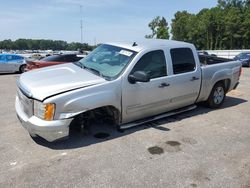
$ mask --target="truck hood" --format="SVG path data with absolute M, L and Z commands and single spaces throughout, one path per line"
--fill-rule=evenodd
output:
M 34 70 L 29 72 L 27 72 L 21 75 L 17 83 L 19 88 L 30 97 L 42 101 L 46 98 L 60 93 L 80 88 L 91 86 L 102 83 L 106 82 L 106 80 L 88 71 L 83 69 L 72 63 L 60 65 L 41 69 Z

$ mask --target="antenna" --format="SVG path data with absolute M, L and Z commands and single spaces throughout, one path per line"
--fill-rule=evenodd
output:
M 138 45 L 135 41 L 132 46 L 134 46 L 132 47 L 138 46 Z
M 82 5 L 80 5 L 80 21 L 81 35 L 81 45 L 83 42 L 83 23 L 82 10 Z

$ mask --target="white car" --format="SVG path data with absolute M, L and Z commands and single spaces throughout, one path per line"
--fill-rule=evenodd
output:
M 9 54 L 0 54 L 0 72 L 12 72 L 10 73 L 18 72 L 23 73 L 26 67 L 26 62 L 25 58 L 19 55 Z

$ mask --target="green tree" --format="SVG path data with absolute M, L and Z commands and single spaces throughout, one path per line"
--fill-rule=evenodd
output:
M 172 39 L 179 40 L 193 43 L 200 49 L 235 49 L 250 48 L 250 0 L 219 0 L 217 6 L 210 9 L 203 9 L 197 14 L 191 14 L 186 11 L 178 12 L 176 13 L 174 18 L 172 21 L 172 28 L 171 32 L 173 36 Z
M 249 30 L 250 26 L 250 7 L 246 9 L 244 13 L 244 20 L 242 24 L 243 29 L 244 27 L 243 38 L 243 44 L 242 48 L 248 48 L 249 50 L 250 46 L 250 28 Z
M 235 7 L 239 7 L 239 8 L 244 6 L 244 4 L 248 1 L 246 0 L 247 1 L 241 0 L 218 0 L 218 6 L 222 8 Z
M 152 32 L 152 34 L 144 36 L 147 38 L 151 38 L 164 39 L 169 39 L 170 35 L 169 37 L 169 30 L 168 23 L 164 17 L 159 17 L 159 16 L 155 18 L 148 24 L 150 25 L 148 25 Z
M 0 45 L 1 49 L 5 49 L 10 50 L 13 48 L 13 42 L 9 39 L 7 40 L 2 41 Z
M 85 50 L 91 50 L 95 47 L 90 45 L 86 43 L 83 44 L 79 43 L 72 42 L 74 43 L 68 43 L 64 41 L 58 40 L 46 40 L 40 39 L 42 40 L 23 39 L 19 39 L 15 41 L 11 41 L 10 39 L 8 40 L 0 41 L 0 49 L 4 49 L 11 50 L 11 49 L 16 50 L 16 49 L 21 50 L 76 50 L 80 49 Z
M 225 32 L 225 44 L 227 48 L 228 49 L 241 48 L 242 44 L 243 29 L 244 29 L 242 25 L 243 17 L 243 15 L 240 8 L 236 7 L 231 7 L 226 10 L 226 11 L 224 23 L 226 27 Z
M 192 18 L 193 15 L 189 13 L 186 11 L 181 11 L 183 12 L 178 11 L 174 16 L 174 19 L 172 19 L 172 28 L 171 32 L 173 35 L 173 39 L 176 40 L 183 41 L 187 41 L 188 43 L 189 39 L 191 26 L 191 22 Z

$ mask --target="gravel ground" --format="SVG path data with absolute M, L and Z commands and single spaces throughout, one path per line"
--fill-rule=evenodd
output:
M 224 105 L 220 110 L 213 110 L 200 106 L 192 111 L 122 132 L 118 132 L 108 125 L 94 125 L 90 134 L 73 133 L 69 140 L 55 143 L 47 143 L 40 139 L 33 140 L 20 124 L 15 114 L 14 103 L 16 90 L 15 81 L 19 74 L 0 74 L 0 116 L 1 120 L 0 143 L 0 187 L 86 187 L 172 187 L 215 187 L 250 188 L 250 107 L 249 103 L 250 97 L 250 69 L 245 68 L 243 72 L 240 85 L 237 90 L 229 93 Z M 108 133 L 108 137 L 100 139 L 94 136 L 104 136 L 96 133 Z

